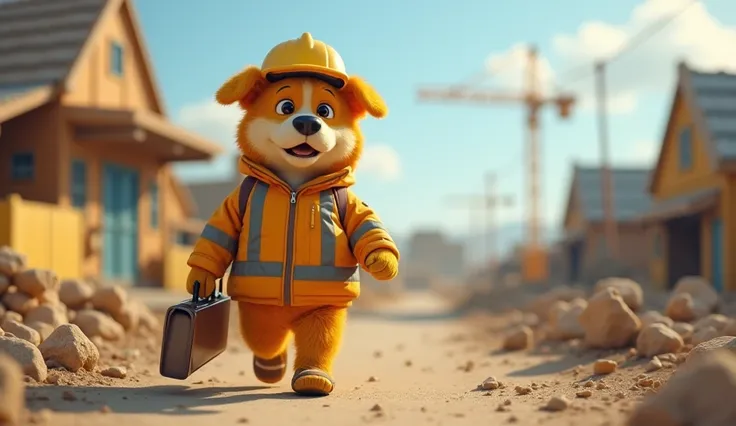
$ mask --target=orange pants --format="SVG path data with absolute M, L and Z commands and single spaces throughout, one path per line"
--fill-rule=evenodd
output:
M 333 365 L 341 344 L 347 317 L 347 307 L 323 306 L 286 307 L 254 304 L 243 302 L 238 303 L 241 334 L 246 344 L 258 358 L 270 359 L 286 350 L 293 334 L 296 350 L 295 369 L 316 368 L 331 374 Z

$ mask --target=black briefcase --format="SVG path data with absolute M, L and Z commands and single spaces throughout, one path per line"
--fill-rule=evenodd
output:
M 223 294 L 222 279 L 220 279 L 219 285 L 210 296 L 203 298 L 198 298 L 200 286 L 199 282 L 194 283 L 193 294 L 192 298 L 170 307 L 167 311 L 164 324 L 163 337 L 160 361 L 160 374 L 165 377 L 182 380 L 186 378 L 226 350 L 227 345 L 231 298 Z

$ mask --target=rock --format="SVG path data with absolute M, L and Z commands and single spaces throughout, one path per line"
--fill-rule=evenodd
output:
M 673 293 L 667 305 L 666 314 L 675 321 L 679 321 L 688 322 L 705 316 L 713 312 L 717 306 L 718 302 L 718 296 L 708 281 L 701 277 L 687 276 L 680 279 L 675 286 Z
M 49 305 L 57 307 L 62 307 L 66 310 L 66 306 L 63 305 L 60 300 L 58 291 L 54 290 L 48 290 L 37 297 L 41 305 Z
M 486 390 L 494 390 L 499 388 L 500 387 L 500 383 L 498 381 L 495 377 L 491 376 L 492 377 L 489 377 L 485 380 L 483 382 L 480 386 L 481 389 Z
M 694 332 L 694 328 L 691 324 L 682 322 L 675 322 L 671 328 L 681 336 L 685 342 L 688 342 L 691 338 Z
M 610 374 L 616 371 L 617 367 L 617 362 L 613 360 L 600 359 L 595 362 L 593 367 L 593 371 L 595 375 L 603 375 Z
M 127 368 L 120 366 L 113 366 L 115 367 L 110 367 L 101 371 L 101 374 L 106 377 L 116 378 L 121 379 L 127 377 Z
M 23 321 L 27 324 L 33 322 L 42 322 L 53 326 L 54 328 L 64 324 L 68 323 L 66 312 L 61 306 L 56 306 L 44 304 L 28 311 Z
M 54 330 L 54 326 L 46 323 L 40 322 L 30 322 L 25 324 L 34 330 L 39 333 L 41 342 L 45 341 L 48 337 Z
M 93 370 L 97 365 L 100 355 L 97 348 L 82 331 L 78 326 L 71 324 L 66 324 L 58 327 L 39 347 L 45 361 L 53 364 L 62 366 L 68 370 L 74 372 L 78 371 L 83 368 L 89 371 Z
M 41 341 L 40 334 L 35 330 L 19 322 L 11 320 L 6 320 L 2 322 L 2 327 L 3 329 L 19 338 L 27 341 L 31 343 L 35 346 L 39 345 Z
M 641 327 L 641 323 L 639 319 L 624 302 L 618 291 L 610 286 L 595 294 L 588 302 L 588 305 L 579 318 L 585 332 L 585 342 L 589 347 L 605 349 L 621 348 L 627 346 L 635 337 Z
M 679 351 L 684 344 L 682 337 L 675 331 L 663 324 L 659 323 L 654 323 L 643 328 L 639 334 L 636 343 L 637 351 L 641 356 L 648 357 L 668 353 L 675 353 Z
M 124 289 L 119 286 L 110 286 L 108 287 L 102 287 L 97 289 L 94 293 L 91 300 L 94 309 L 105 312 L 112 315 L 120 313 L 127 301 L 127 295 Z
M 729 404 L 714 395 L 736 395 L 736 357 L 730 353 L 717 351 L 705 354 L 692 364 L 688 362 L 685 366 L 680 368 L 658 392 L 644 400 L 634 411 L 627 422 L 627 426 L 637 426 L 724 425 L 736 425 L 736 404 Z
M 150 332 L 158 332 L 159 326 L 160 326 L 159 321 L 155 314 L 144 304 L 136 301 L 135 304 L 139 313 L 139 330 L 144 330 Z
M 17 291 L 15 287 L 11 287 L 4 295 L 2 298 L 2 303 L 9 309 L 22 315 L 24 315 L 30 310 L 38 306 L 39 304 L 38 300 L 22 292 Z
M 117 340 L 123 337 L 125 333 L 123 327 L 111 318 L 102 312 L 87 309 L 78 311 L 73 321 L 82 331 L 89 338 L 99 336 L 106 340 Z
M 10 280 L 7 276 L 0 273 L 0 295 L 2 295 L 7 291 L 10 286 Z
M 719 350 L 726 350 L 731 352 L 736 356 L 736 337 L 730 336 L 724 336 L 720 337 L 717 337 L 701 343 L 694 347 L 689 353 L 687 357 L 687 362 L 689 363 L 703 356 L 704 354 Z
M 6 320 L 11 320 L 23 323 L 23 316 L 20 314 L 16 312 L 12 311 L 7 311 L 3 317 L 3 321 Z
M 130 303 L 126 303 L 121 309 L 118 313 L 112 314 L 113 319 L 123 326 L 126 331 L 130 331 L 135 330 L 138 328 L 140 320 L 140 314 L 136 305 Z
M 0 405 L 0 424 L 15 425 L 21 424 L 21 416 L 25 410 L 25 385 L 23 379 L 24 374 L 20 366 L 17 361 L 6 354 L 0 352 L 0 401 L 3 401 Z
M 576 298 L 580 298 L 585 297 L 585 293 L 581 290 L 566 286 L 556 286 L 547 292 L 537 297 L 531 302 L 527 308 L 527 310 L 533 312 L 542 320 L 548 320 L 548 314 L 553 304 L 558 301 L 562 301 L 569 302 Z
M 532 347 L 534 343 L 534 337 L 533 330 L 527 326 L 520 326 L 514 328 L 507 333 L 504 339 L 503 348 L 510 351 L 523 350 Z
M 628 278 L 611 277 L 599 280 L 594 287 L 594 293 L 599 292 L 606 288 L 613 288 L 617 290 L 628 307 L 633 311 L 637 311 L 642 307 L 644 297 L 642 288 L 638 283 Z
M 674 325 L 674 321 L 670 318 L 664 315 L 659 312 L 654 310 L 650 310 L 643 313 L 639 317 L 642 323 L 642 327 L 645 327 L 651 324 L 660 323 L 665 325 L 670 328 Z
M 569 340 L 583 337 L 585 332 L 579 320 L 580 316 L 587 306 L 587 301 L 578 298 L 569 303 L 565 302 L 557 302 L 552 308 L 550 312 L 549 337 L 556 340 Z
M 722 333 L 725 336 L 736 336 L 736 319 L 729 319 L 728 324 L 723 328 Z
M 567 397 L 563 396 L 553 396 L 547 403 L 545 407 L 547 411 L 557 412 L 566 410 L 570 405 L 571 401 Z
M 691 343 L 695 345 L 699 345 L 699 344 L 713 339 L 721 336 L 721 333 L 713 327 L 709 325 L 695 331 L 691 339 Z
M 724 330 L 731 320 L 727 316 L 720 314 L 710 314 L 700 319 L 693 324 L 694 330 L 696 332 L 701 329 L 707 327 L 713 327 L 715 330 L 720 331 Z
M 40 351 L 35 345 L 25 340 L 14 337 L 9 337 L 7 332 L 4 336 L 0 336 L 0 352 L 8 355 L 19 363 L 22 369 L 24 374 L 41 383 L 45 381 L 48 371 Z
M 664 366 L 659 358 L 655 356 L 652 359 L 645 367 L 645 371 L 648 372 L 652 372 L 660 370 Z
M 7 312 L 5 307 L 0 302 L 0 322 L 3 319 L 6 313 Z
M 75 280 L 64 280 L 60 283 L 59 296 L 61 302 L 71 309 L 81 309 L 85 307 L 85 304 L 91 300 L 95 290 L 89 284 L 82 280 L 77 279 Z
M 27 258 L 7 246 L 0 247 L 0 274 L 11 277 L 24 269 L 27 262 Z
M 21 291 L 33 297 L 37 297 L 49 290 L 58 290 L 59 283 L 57 275 L 54 271 L 43 269 L 30 269 L 18 273 L 13 276 L 13 284 Z

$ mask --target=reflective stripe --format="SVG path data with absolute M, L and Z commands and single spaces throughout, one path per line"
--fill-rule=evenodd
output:
M 259 180 L 255 186 L 252 193 L 252 197 L 249 204 L 250 215 L 249 222 L 249 232 L 247 252 L 247 257 L 248 261 L 258 261 L 260 260 L 263 219 L 265 201 L 269 186 Z
M 225 232 L 209 224 L 206 224 L 200 236 L 200 237 L 212 242 L 216 244 L 229 252 L 233 257 L 235 254 L 235 250 L 237 246 L 237 240 Z
M 321 235 L 321 265 L 328 266 L 335 265 L 336 239 L 335 224 L 333 218 L 333 214 L 335 201 L 331 190 L 327 190 L 320 193 L 320 229 Z
M 246 277 L 244 276 L 263 277 L 281 277 L 283 273 L 283 262 L 271 262 L 249 261 L 235 261 L 232 266 L 230 276 Z
M 355 247 L 360 239 L 367 233 L 373 230 L 378 229 L 386 231 L 382 224 L 376 221 L 367 220 L 360 225 L 353 233 L 350 237 L 350 242 L 353 248 Z
M 342 282 L 358 282 L 360 278 L 359 270 L 359 266 L 349 267 L 340 267 L 321 265 L 322 266 L 304 265 L 296 265 L 294 271 L 294 280 L 313 281 Z

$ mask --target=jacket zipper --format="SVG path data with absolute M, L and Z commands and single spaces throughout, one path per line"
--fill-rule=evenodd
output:
M 284 282 L 284 306 L 291 306 L 291 286 L 293 275 L 293 255 L 294 235 L 296 207 L 296 200 L 297 192 L 292 191 L 291 194 L 288 219 L 287 232 L 287 241 L 285 267 Z

